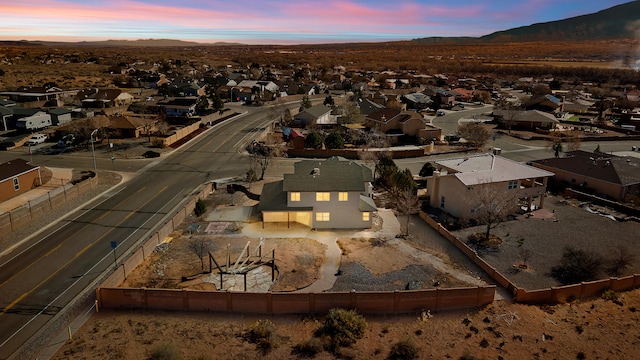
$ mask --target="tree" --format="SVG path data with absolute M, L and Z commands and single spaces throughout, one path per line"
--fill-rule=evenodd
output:
M 251 161 L 256 164 L 257 164 L 261 171 L 259 180 L 263 180 L 266 171 L 271 163 L 275 158 L 285 156 L 285 149 L 277 144 L 273 137 L 267 137 L 266 142 L 258 144 L 252 152 L 250 152 Z
M 336 132 L 332 132 L 326 137 L 324 142 L 327 149 L 343 149 L 344 147 L 344 140 L 340 133 Z
M 323 144 L 322 136 L 316 132 L 312 132 L 306 136 L 304 142 L 304 144 L 305 148 L 309 148 L 318 149 L 322 148 L 322 142 Z
M 579 249 L 569 246 L 565 247 L 559 264 L 551 269 L 550 275 L 564 285 L 575 284 L 586 281 L 596 280 L 601 272 L 604 261 L 600 255 L 592 251 Z
M 194 210 L 194 214 L 198 217 L 202 216 L 206 211 L 206 204 L 204 200 L 202 199 L 198 199 L 195 205 Z
M 457 130 L 457 135 L 465 139 L 469 144 L 471 146 L 479 148 L 483 147 L 487 142 L 489 140 L 490 136 L 489 132 L 483 127 L 481 123 L 475 122 L 467 122 L 459 126 Z
M 378 179 L 384 184 L 388 186 L 392 186 L 392 177 L 398 170 L 397 166 L 389 154 L 381 153 L 378 158 L 378 161 L 375 167 L 375 171 L 378 175 Z
M 189 250 L 195 254 L 200 259 L 201 265 L 201 270 L 204 271 L 204 258 L 208 253 L 210 249 L 210 244 L 205 237 L 201 236 L 195 236 L 190 239 L 188 245 Z
M 324 105 L 327 106 L 331 107 L 335 105 L 335 102 L 331 95 L 327 95 L 325 98 L 325 100 L 323 102 Z
M 402 171 L 396 171 L 392 176 L 392 186 L 400 192 L 407 191 L 416 192 L 417 186 L 409 169 L 406 169 Z
M 351 124 L 357 122 L 360 115 L 360 109 L 354 102 L 350 102 L 343 106 L 342 111 L 342 116 L 339 117 L 338 120 L 340 124 Z
M 484 235 L 482 241 L 487 244 L 490 239 L 490 234 L 491 230 L 507 219 L 508 216 L 513 214 L 517 209 L 517 199 L 512 189 L 508 189 L 505 183 L 493 183 L 489 181 L 485 181 L 472 187 L 472 194 L 469 198 L 472 218 L 486 226 Z
M 300 111 L 303 111 L 307 109 L 312 107 L 312 104 L 308 96 L 306 95 L 304 95 L 301 101 L 300 106 Z
M 419 173 L 419 176 L 424 177 L 428 177 L 433 175 L 433 173 L 436 169 L 432 163 L 428 162 L 426 162 L 421 169 Z
M 269 119 L 275 122 L 277 122 L 281 125 L 287 125 L 291 123 L 292 119 L 291 111 L 282 98 L 278 98 L 275 103 L 270 109 L 269 114 Z
M 396 209 L 402 214 L 406 217 L 405 231 L 404 235 L 409 236 L 409 225 L 410 215 L 415 213 L 420 210 L 420 202 L 416 193 L 414 190 L 401 190 L 396 196 Z

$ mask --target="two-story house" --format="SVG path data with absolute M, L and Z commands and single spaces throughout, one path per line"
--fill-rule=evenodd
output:
M 427 189 L 430 200 L 430 206 L 439 209 L 456 217 L 469 219 L 474 217 L 474 211 L 478 206 L 475 194 L 479 192 L 491 192 L 497 198 L 516 202 L 527 210 L 532 208 L 534 201 L 538 200 L 538 207 L 542 208 L 544 204 L 544 196 L 548 179 L 554 175 L 553 173 L 520 163 L 492 154 L 484 154 L 475 156 L 440 160 L 435 162 L 437 170 L 427 181 Z
M 263 226 L 267 223 L 299 223 L 315 229 L 365 229 L 371 227 L 373 214 L 378 210 L 371 196 L 373 176 L 371 170 L 365 166 L 341 157 L 332 157 L 326 160 L 306 160 L 294 163 L 294 174 L 285 174 L 283 180 L 265 184 L 263 189 L 258 208 L 262 215 Z
M 417 142 L 421 144 L 441 139 L 441 129 L 432 125 L 427 123 L 422 115 L 414 111 L 405 111 L 393 108 L 383 108 L 366 116 L 366 125 L 371 128 L 375 128 L 379 132 L 384 133 L 389 143 L 394 144 L 402 143 L 401 137 L 406 136 L 410 136 L 415 138 Z

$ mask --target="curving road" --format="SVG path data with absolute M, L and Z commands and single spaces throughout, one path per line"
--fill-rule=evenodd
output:
M 142 239 L 146 238 L 163 219 L 172 215 L 175 208 L 192 194 L 198 186 L 213 179 L 242 175 L 248 168 L 248 160 L 238 152 L 268 123 L 265 119 L 265 109 L 255 109 L 216 126 L 189 144 L 160 161 L 150 163 L 131 180 L 102 195 L 87 206 L 68 216 L 40 234 L 36 234 L 0 259 L 0 359 L 7 359 L 19 349 L 56 315 L 79 295 L 93 290 L 97 278 L 114 267 L 114 258 L 123 254 Z M 111 247 L 114 241 L 117 245 L 115 252 Z

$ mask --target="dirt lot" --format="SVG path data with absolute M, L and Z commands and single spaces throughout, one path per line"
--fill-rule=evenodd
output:
M 435 313 L 431 318 L 414 315 L 391 317 L 368 317 L 365 335 L 354 345 L 341 351 L 341 358 L 364 359 L 386 359 L 393 345 L 401 340 L 410 340 L 420 349 L 421 359 L 632 359 L 640 357 L 640 290 L 619 294 L 618 303 L 602 299 L 543 307 L 498 302 L 478 311 Z M 294 346 L 310 339 L 323 320 L 323 317 L 268 317 L 275 325 L 279 346 L 265 355 L 253 344 L 246 341 L 243 336 L 254 322 L 264 318 L 237 315 L 204 313 L 113 311 L 103 311 L 93 316 L 56 355 L 53 359 L 141 359 L 150 358 L 151 351 L 164 344 L 178 350 L 182 359 L 274 359 L 301 358 L 292 352 Z M 326 351 L 316 355 L 317 359 L 338 359 Z
M 603 216 L 589 212 L 579 207 L 578 202 L 557 197 L 546 197 L 543 211 L 548 210 L 550 217 L 533 217 L 519 216 L 517 221 L 511 221 L 501 224 L 491 232 L 504 241 L 497 249 L 480 251 L 481 256 L 493 266 L 512 280 L 517 285 L 526 289 L 540 289 L 560 285 L 557 281 L 549 276 L 552 267 L 558 265 L 565 246 L 573 246 L 577 248 L 592 251 L 603 256 L 606 260 L 614 258 L 619 250 L 633 255 L 633 263 L 623 270 L 622 276 L 640 273 L 640 223 L 632 221 L 615 221 Z M 520 271 L 515 269 L 514 265 L 522 261 L 522 250 L 529 250 L 528 269 Z M 469 234 L 485 231 L 483 226 L 454 232 L 460 239 L 466 239 Z M 603 271 L 598 278 L 605 278 L 609 276 Z

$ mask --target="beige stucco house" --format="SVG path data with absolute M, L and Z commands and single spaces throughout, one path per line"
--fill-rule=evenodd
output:
M 283 180 L 265 184 L 262 192 L 258 209 L 262 215 L 263 225 L 267 223 L 299 223 L 315 229 L 365 229 L 371 227 L 373 215 L 377 208 L 372 198 L 372 184 L 373 176 L 371 170 L 365 166 L 341 157 L 332 157 L 326 160 L 307 160 L 294 163 L 294 174 L 285 174 Z
M 427 189 L 430 200 L 430 206 L 441 210 L 455 217 L 468 219 L 474 217 L 474 210 L 478 208 L 479 199 L 477 195 L 481 192 L 490 193 L 497 198 L 502 198 L 506 201 L 517 201 L 520 206 L 530 210 L 536 201 L 539 208 L 543 207 L 548 178 L 554 175 L 553 173 L 520 163 L 492 154 L 482 154 L 482 155 L 442 160 L 435 162 L 437 170 L 427 181 Z
M 422 115 L 414 111 L 405 111 L 394 108 L 383 108 L 366 116 L 366 125 L 377 130 L 385 135 L 391 144 L 399 144 L 401 136 L 415 136 L 419 143 L 428 143 L 434 140 L 439 140 L 441 136 L 441 129 L 427 123 Z

